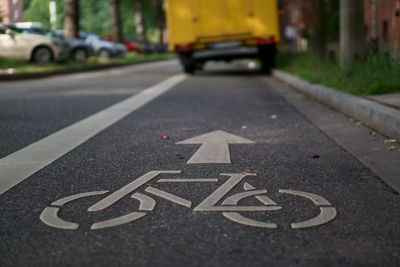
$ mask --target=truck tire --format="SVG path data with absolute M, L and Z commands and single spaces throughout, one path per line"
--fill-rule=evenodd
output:
M 183 64 L 183 69 L 186 74 L 194 74 L 196 70 L 196 64 L 185 64 L 184 66 Z
M 179 59 L 183 68 L 183 71 L 188 74 L 194 74 L 197 68 L 197 64 L 195 60 L 192 58 L 192 54 L 190 53 L 180 53 L 179 55 Z
M 261 62 L 261 71 L 268 74 L 272 72 L 271 71 L 275 66 L 275 60 L 277 51 L 275 45 L 261 45 L 263 46 L 259 46 L 258 51 L 259 49 L 259 58 Z
M 196 66 L 196 70 L 199 71 L 203 71 L 204 70 L 205 62 L 197 62 Z
M 268 57 L 266 58 L 262 58 L 260 59 L 261 63 L 261 72 L 268 74 L 270 74 L 272 70 L 275 66 L 275 63 L 273 58 Z

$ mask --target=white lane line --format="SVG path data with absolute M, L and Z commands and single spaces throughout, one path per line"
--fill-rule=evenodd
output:
M 84 119 L 42 139 L 12 154 L 0 159 L 0 195 L 24 180 L 33 174 L 67 153 L 100 132 L 156 98 L 184 80 L 186 76 L 182 75 L 176 75 L 114 105 Z
M 112 76 L 129 74 L 130 72 L 135 71 L 135 72 L 158 68 L 164 68 L 170 66 L 175 66 L 179 67 L 178 61 L 176 60 L 166 60 L 168 61 L 154 62 L 146 63 L 135 65 L 118 68 L 114 69 L 102 70 L 94 72 L 90 72 L 78 74 L 70 74 L 74 76 L 74 80 L 80 79 L 84 79 L 100 77 L 104 77 L 105 73 L 108 76 L 112 75 Z M 70 78 L 69 74 L 68 77 L 64 76 L 56 76 L 53 78 L 58 79 L 70 79 Z

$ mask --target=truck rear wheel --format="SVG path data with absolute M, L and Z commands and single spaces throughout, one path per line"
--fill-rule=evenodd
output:
M 196 67 L 197 63 L 196 62 L 193 58 L 191 53 L 180 53 L 179 56 L 180 61 L 183 68 L 183 71 L 188 74 L 194 74 L 197 68 Z
M 201 71 L 203 71 L 204 70 L 205 62 L 197 62 L 196 66 L 196 70 Z
M 271 71 L 275 66 L 275 60 L 277 51 L 275 45 L 270 44 L 268 45 L 263 45 L 259 46 L 259 58 L 261 62 L 261 71 L 265 73 L 270 73 Z
M 194 74 L 196 70 L 196 65 L 194 64 L 185 64 L 184 66 L 183 64 L 183 69 L 185 73 L 190 74 Z
M 261 71 L 264 73 L 270 74 L 272 70 L 275 66 L 274 58 L 267 57 L 269 58 L 261 58 Z

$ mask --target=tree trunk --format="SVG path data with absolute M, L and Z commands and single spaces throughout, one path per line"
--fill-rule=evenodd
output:
M 79 1 L 77 0 L 64 0 L 64 33 L 65 37 L 70 38 L 76 38 L 78 37 L 79 29 Z
M 316 55 L 321 59 L 325 59 L 326 53 L 326 16 L 325 1 L 323 0 L 313 0 L 313 4 L 314 16 L 313 20 L 314 34 L 313 42 Z
M 160 48 L 162 48 L 164 44 L 164 39 L 165 21 L 165 14 L 163 6 L 163 0 L 155 0 L 156 2 L 157 16 L 158 20 L 159 36 L 159 44 Z
M 340 60 L 341 66 L 346 66 L 346 65 L 361 61 L 363 59 L 365 50 L 365 37 L 364 14 L 364 0 L 340 0 Z
M 142 0 L 135 0 L 135 22 L 136 34 L 142 44 L 147 45 L 147 39 L 146 34 L 147 36 L 145 24 L 143 18 L 143 4 Z
M 378 53 L 379 49 L 378 31 L 377 18 L 377 0 L 371 0 L 370 3 L 370 8 L 371 12 L 370 19 L 371 17 L 370 25 L 371 23 L 370 30 L 370 44 L 371 48 L 374 53 Z
M 114 42 L 121 42 L 123 41 L 122 28 L 121 19 L 120 4 L 120 0 L 111 0 L 111 8 L 113 24 L 112 38 Z

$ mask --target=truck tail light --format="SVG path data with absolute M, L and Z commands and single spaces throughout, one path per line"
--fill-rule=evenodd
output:
M 257 44 L 261 45 L 262 44 L 274 44 L 275 42 L 275 37 L 273 36 L 270 36 L 266 37 L 262 37 L 257 39 Z
M 192 45 L 188 44 L 179 44 L 175 45 L 175 51 L 178 52 L 191 52 L 193 49 Z

